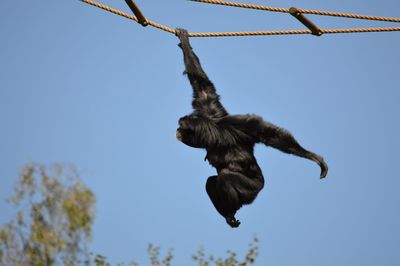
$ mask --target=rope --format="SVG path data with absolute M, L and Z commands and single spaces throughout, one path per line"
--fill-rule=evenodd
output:
M 268 35 L 285 35 L 308 34 L 312 34 L 311 30 L 282 30 L 278 31 L 256 31 L 234 32 L 216 32 L 194 33 L 189 33 L 189 37 L 224 37 L 245 36 Z M 389 28 L 364 28 L 342 29 L 329 29 L 321 30 L 323 34 L 346 33 L 376 32 L 400 31 L 400 27 L 393 27 Z M 92 0 L 79 0 L 83 2 L 107 11 L 118 15 L 132 20 L 138 22 L 138 20 L 135 16 L 127 14 L 121 11 L 107 6 L 96 2 Z M 153 21 L 148 20 L 148 24 L 154 27 L 170 33 L 175 34 L 175 30 L 171 28 Z M 203 1 L 201 2 L 210 1 L 215 1 L 213 0 L 191 0 L 194 1 Z
M 400 22 L 400 18 L 396 18 L 376 16 L 363 15 L 357 14 L 345 13 L 325 11 L 314 10 L 310 10 L 299 8 L 297 8 L 301 13 L 306 14 L 321 15 L 328 16 L 343 17 L 357 19 L 374 20 L 378 21 L 393 22 Z M 232 2 L 216 0 L 189 0 L 195 2 L 199 2 L 212 4 L 230 6 L 235 7 L 252 9 L 268 11 L 286 13 L 290 13 L 288 8 L 280 8 L 258 5 Z
M 95 1 L 87 0 L 79 0 L 85 3 L 89 4 L 96 7 L 107 11 L 118 15 L 132 20 L 138 22 L 138 20 L 135 16 L 127 14 L 121 11 L 107 6 L 96 2 Z
M 127 14 L 121 11 L 110 7 L 91 0 L 79 0 L 83 2 L 91 5 L 104 10 L 115 14 L 132 20 L 138 22 L 138 18 L 137 20 L 136 16 Z M 150 25 L 156 28 L 158 28 L 167 32 L 169 32 L 175 34 L 175 30 L 166 26 L 160 24 L 153 21 L 148 20 L 148 25 Z
M 196 33 L 190 33 L 189 36 L 192 37 L 230 37 L 247 36 L 270 35 L 294 35 L 309 34 L 313 33 L 309 30 L 280 30 L 278 31 L 255 31 L 233 32 L 218 32 Z M 327 29 L 321 30 L 323 34 L 329 34 L 350 33 L 356 33 L 377 32 L 381 32 L 400 31 L 400 28 L 351 28 L 349 29 Z
M 195 2 L 200 2 L 212 4 L 230 6 L 235 7 L 252 9 L 259 10 L 275 12 L 288 13 L 289 13 L 289 8 L 281 8 L 265 6 L 252 4 L 248 4 L 232 2 L 223 1 L 213 0 L 189 0 Z

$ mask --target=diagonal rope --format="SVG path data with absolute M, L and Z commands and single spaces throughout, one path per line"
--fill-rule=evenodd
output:
M 321 15 L 328 16 L 343 17 L 357 19 L 374 20 L 378 21 L 393 22 L 400 22 L 400 18 L 385 17 L 379 16 L 362 15 L 358 14 L 345 13 L 325 11 L 316 10 L 312 10 L 297 8 L 301 13 L 306 14 Z M 215 0 L 191 0 L 189 1 L 206 3 L 220 5 L 235 7 L 252 9 L 259 10 L 286 13 L 290 13 L 289 8 L 280 8 L 260 5 L 248 4 L 234 2 Z
M 193 33 L 189 33 L 189 37 L 223 37 L 246 36 L 269 35 L 285 35 L 308 34 L 312 34 L 311 30 L 281 30 L 277 31 L 256 31 L 234 32 L 215 32 Z M 364 28 L 342 29 L 327 29 L 321 31 L 325 34 L 344 33 L 351 33 L 374 32 L 379 32 L 400 31 L 400 27 L 392 27 L 390 28 Z M 79 0 L 83 2 L 104 10 L 115 14 L 132 20 L 138 22 L 138 20 L 135 16 L 127 14 L 121 11 L 96 2 L 92 0 Z M 153 21 L 148 20 L 148 24 L 154 27 L 170 33 L 175 34 L 175 30 L 171 28 Z
M 91 5 L 104 10 L 115 14 L 132 20 L 138 22 L 138 19 L 133 15 L 127 14 L 121 11 L 110 7 L 100 3 L 90 0 L 79 0 L 83 2 Z M 147 24 L 152 26 L 171 33 L 175 33 L 175 30 L 166 26 L 165 26 L 149 20 Z

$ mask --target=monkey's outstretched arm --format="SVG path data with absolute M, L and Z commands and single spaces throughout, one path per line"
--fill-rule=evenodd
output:
M 283 152 L 291 154 L 308 159 L 313 161 L 319 165 L 321 169 L 320 178 L 326 177 L 328 171 L 328 167 L 323 158 L 316 154 L 303 148 L 297 141 L 290 132 L 285 129 L 276 126 L 268 122 L 262 121 L 260 125 L 259 131 L 259 138 L 261 142 L 267 145 L 277 149 Z
M 303 148 L 297 141 L 290 132 L 271 123 L 264 121 L 261 117 L 253 115 L 230 115 L 219 120 L 219 125 L 226 127 L 231 127 L 246 134 L 251 139 L 257 143 L 262 143 L 286 153 L 291 154 L 311 160 L 317 163 L 321 169 L 320 178 L 322 179 L 327 175 L 328 167 L 323 158 L 316 154 Z
M 201 115 L 210 118 L 219 118 L 228 114 L 220 102 L 219 97 L 213 84 L 204 71 L 197 56 L 193 51 L 189 41 L 188 33 L 185 29 L 176 28 L 176 34 L 180 40 L 180 44 L 178 46 L 182 49 L 184 58 L 185 72 L 188 76 L 190 82 L 193 89 L 193 98 L 192 107 Z

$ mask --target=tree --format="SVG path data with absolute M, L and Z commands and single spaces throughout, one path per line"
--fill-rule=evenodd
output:
M 0 228 L 0 265 L 26 265 L 37 266 L 62 264 L 67 265 L 74 265 L 87 259 L 87 252 L 86 243 L 90 236 L 94 215 L 94 209 L 95 199 L 93 193 L 79 180 L 78 175 L 73 167 L 56 164 L 47 167 L 37 164 L 29 164 L 24 167 L 16 184 L 14 196 L 8 201 L 17 207 L 16 219 Z
M 16 184 L 14 194 L 8 201 L 17 208 L 16 218 L 0 228 L 0 266 L 21 266 L 84 265 L 109 266 L 110 264 L 105 256 L 99 255 L 94 255 L 88 251 L 87 244 L 90 239 L 92 226 L 94 219 L 95 196 L 90 189 L 85 186 L 79 178 L 78 174 L 74 167 L 60 164 L 54 164 L 47 166 L 32 163 L 24 166 Z M 229 251 L 226 259 L 220 258 L 216 259 L 212 256 L 206 256 L 203 247 L 191 258 L 200 266 L 247 266 L 253 264 L 258 253 L 258 241 L 255 237 L 243 261 L 238 260 L 235 252 Z M 160 260 L 160 248 L 149 244 L 148 251 L 151 266 L 171 266 L 173 256 L 172 249 Z M 127 265 L 137 266 L 136 262 L 132 262 Z

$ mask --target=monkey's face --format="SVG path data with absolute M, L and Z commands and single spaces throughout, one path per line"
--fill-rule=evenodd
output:
M 180 121 L 179 119 L 179 126 L 176 130 L 176 138 L 182 143 L 194 148 L 201 148 L 199 144 L 197 143 L 195 133 L 192 129 L 191 130 L 182 118 Z
M 201 146 L 197 143 L 194 128 L 192 122 L 193 122 L 191 117 L 187 116 L 183 117 L 179 120 L 179 126 L 177 130 L 176 131 L 176 138 L 183 143 L 191 147 L 197 148 L 201 148 Z
M 176 135 L 177 139 L 183 142 L 184 139 L 189 139 L 193 137 L 194 135 L 193 129 L 192 129 L 189 116 L 185 116 L 181 118 L 180 118 L 178 122 L 179 126 L 176 132 Z
M 199 148 L 197 147 L 199 147 L 195 142 L 194 132 L 187 129 L 185 129 L 181 127 L 179 127 L 176 131 L 176 138 L 183 143 L 191 147 Z
M 183 137 L 182 129 L 181 128 L 177 128 L 176 132 L 176 136 L 177 140 L 181 141 L 182 143 Z

